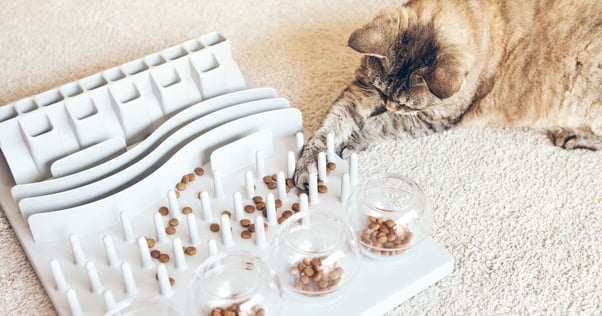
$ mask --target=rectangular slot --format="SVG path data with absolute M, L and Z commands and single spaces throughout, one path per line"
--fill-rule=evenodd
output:
M 132 62 L 123 65 L 122 68 L 124 72 L 130 75 L 134 75 L 148 69 L 147 65 L 140 59 L 141 60 L 136 60 Z
M 125 74 L 117 67 L 104 71 L 104 77 L 109 81 L 116 81 L 121 79 L 125 77 Z
M 193 52 L 198 51 L 204 48 L 204 46 L 197 40 L 192 40 L 185 42 L 183 45 L 184 49 L 185 49 L 189 52 Z
M 201 37 L 200 40 L 204 46 L 212 46 L 220 43 L 225 41 L 226 39 L 220 34 L 216 32 L 208 34 L 207 34 Z
M 144 57 L 144 62 L 150 66 L 157 66 L 165 63 L 165 61 L 161 55 L 157 53 L 155 53 Z
M 80 94 L 84 91 L 82 89 L 77 83 L 73 82 L 74 83 L 70 83 L 63 85 L 60 89 L 60 91 L 64 97 L 72 97 Z
M 134 83 L 127 82 L 123 84 L 110 89 L 116 100 L 123 104 L 127 103 L 140 97 L 140 93 Z
M 194 56 L 191 57 L 191 61 L 194 67 L 200 72 L 208 72 L 219 67 L 219 63 L 214 55 L 214 54 L 209 51 L 207 51 L 207 53 Z
M 103 86 L 107 84 L 107 81 L 100 74 L 96 74 L 91 76 L 90 76 L 81 80 L 80 81 L 81 86 L 86 90 L 93 90 Z
M 29 98 L 20 100 L 15 103 L 15 106 L 16 110 L 20 113 L 27 113 L 36 110 L 38 107 L 33 98 Z
M 170 68 L 164 67 L 166 68 L 159 68 L 152 71 L 152 75 L 156 80 L 162 88 L 167 88 L 171 86 L 180 82 L 181 80 L 180 76 L 174 68 Z
M 22 126 L 25 132 L 31 137 L 37 137 L 52 131 L 53 127 L 50 121 L 46 115 L 42 114 L 37 115 L 33 115 L 26 118 L 22 121 Z
M 162 51 L 163 56 L 167 59 L 170 60 L 174 60 L 186 55 L 186 51 L 180 46 L 176 46 L 169 48 Z
M 3 122 L 11 119 L 17 116 L 17 113 L 13 105 L 7 105 L 5 106 L 0 107 L 0 122 Z
M 40 107 L 44 107 L 55 103 L 63 100 L 64 99 L 62 95 L 60 93 L 58 89 L 53 90 L 49 91 L 36 95 L 34 98 L 36 102 Z
M 78 120 L 83 120 L 94 115 L 98 113 L 98 109 L 91 98 L 80 98 L 76 101 L 72 100 L 73 101 L 67 101 L 65 106 L 67 111 L 73 119 Z

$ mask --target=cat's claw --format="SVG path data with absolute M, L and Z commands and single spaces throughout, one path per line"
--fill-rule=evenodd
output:
M 309 181 L 309 174 L 313 172 L 317 174 L 317 165 L 315 160 L 305 159 L 302 156 L 298 161 L 295 171 L 294 178 L 294 182 L 297 187 L 302 190 L 307 190 Z

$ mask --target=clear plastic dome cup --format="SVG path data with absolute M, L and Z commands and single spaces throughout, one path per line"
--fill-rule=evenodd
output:
M 184 315 L 183 313 L 165 299 L 160 297 L 134 296 L 118 303 L 118 304 L 105 314 L 105 316 L 179 316 Z
M 208 258 L 198 267 L 193 276 L 188 298 L 188 315 L 206 316 L 211 315 L 241 315 L 250 316 L 279 315 L 282 302 L 282 291 L 278 277 L 261 259 L 245 251 L 227 251 Z
M 433 216 L 431 209 L 424 193 L 417 183 L 405 176 L 393 173 L 377 174 L 368 178 L 355 187 L 346 204 L 348 222 L 357 237 L 362 253 L 371 258 L 382 260 L 392 260 L 409 259 L 415 248 L 424 240 L 432 234 Z
M 360 257 L 359 247 L 350 227 L 345 223 L 344 219 L 325 211 L 315 210 L 297 213 L 286 220 L 280 228 L 273 241 L 269 264 L 279 275 L 286 293 L 295 299 L 310 303 L 329 304 L 337 302 L 345 294 L 355 278 L 359 269 Z

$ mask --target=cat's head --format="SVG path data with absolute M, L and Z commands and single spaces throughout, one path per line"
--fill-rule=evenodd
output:
M 441 104 L 443 100 L 451 97 L 457 94 L 466 80 L 467 72 L 465 64 L 461 59 L 466 57 L 464 52 L 454 55 L 466 48 L 458 47 L 458 43 L 452 43 L 445 38 L 446 34 L 435 23 L 432 17 L 421 17 L 420 13 L 404 7 L 382 13 L 371 22 L 353 32 L 349 38 L 348 45 L 355 50 L 365 55 L 361 69 L 371 84 L 379 90 L 385 100 L 387 110 L 398 112 L 410 112 Z

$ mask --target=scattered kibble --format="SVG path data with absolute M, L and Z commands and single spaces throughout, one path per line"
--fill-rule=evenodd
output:
M 297 212 L 299 212 L 300 208 L 300 204 L 297 202 L 293 203 L 291 206 L 292 210 L 296 213 Z
M 292 216 L 293 214 L 294 213 L 290 210 L 285 210 L 282 214 L 282 215 L 284 218 L 288 218 Z
M 204 173 L 204 169 L 200 167 L 196 167 L 198 168 L 195 168 L 194 173 L 199 176 L 202 176 Z
M 170 219 L 168 223 L 170 227 L 171 226 L 178 226 L 179 222 L 177 218 L 174 218 Z
M 268 188 L 268 189 L 272 190 L 277 188 L 277 183 L 273 182 L 268 183 L 266 184 Z
M 171 277 L 169 277 L 169 281 L 171 286 L 173 287 L 175 284 L 175 279 Z
M 186 189 L 186 184 L 182 182 L 181 182 L 177 184 L 176 187 L 177 190 L 182 191 Z
M 268 184 L 273 182 L 272 176 L 271 175 L 267 175 L 262 178 L 262 179 L 265 184 Z
M 212 223 L 211 225 L 210 223 L 210 230 L 213 232 L 218 232 L 220 229 L 220 225 L 216 223 Z
M 252 199 L 254 203 L 258 203 L 263 202 L 263 197 L 259 196 L 254 196 L 253 199 Z
M 184 175 L 181 180 L 181 184 L 182 183 L 186 184 L 190 182 L 189 179 L 188 175 Z
M 222 215 L 228 215 L 226 216 L 231 217 L 231 212 L 227 210 L 224 210 L 222 213 Z
M 275 207 L 278 208 L 282 207 L 283 202 L 279 199 L 276 199 L 275 202 Z
M 253 213 L 255 210 L 256 209 L 255 206 L 251 205 L 245 205 L 244 207 L 244 211 L 248 213 Z
M 327 170 L 332 171 L 336 169 L 336 163 L 332 162 L 328 162 L 326 166 Z
M 169 213 L 169 209 L 165 206 L 161 206 L 159 209 L 159 213 L 164 216 L 168 215 Z
M 180 197 L 180 192 L 179 191 L 175 191 L 175 195 L 177 199 L 178 198 Z
M 192 208 L 187 206 L 183 208 L 182 209 L 182 213 L 184 214 L 188 214 L 192 213 Z
M 197 251 L 195 247 L 189 246 L 191 247 L 186 247 L 184 250 L 185 253 L 190 256 L 195 255 Z
M 251 224 L 251 221 L 248 219 L 242 219 L 241 221 L 240 219 L 240 224 L 241 226 L 246 228 L 247 227 Z
M 294 187 L 295 184 L 293 179 L 291 178 L 287 178 L 285 181 L 287 187 L 291 188 Z
M 278 224 L 281 224 L 287 219 L 283 216 L 279 217 L 277 220 Z
M 195 179 L 196 178 L 194 173 L 190 173 L 187 175 L 189 182 L 193 182 Z
M 158 259 L 161 253 L 159 250 L 152 250 L 150 253 L 151 257 L 156 258 L 154 259 Z
M 241 238 L 246 239 L 250 239 L 252 236 L 251 232 L 248 230 L 243 230 L 241 233 Z
M 150 248 L 154 247 L 155 244 L 155 240 L 153 238 L 145 237 L 147 242 L 148 247 Z
M 257 202 L 256 208 L 259 210 L 264 210 L 265 208 L 265 203 L 263 202 L 259 202 L 258 204 Z
M 158 258 L 161 263 L 165 263 L 169 261 L 170 259 L 169 255 L 164 253 L 162 253 Z
M 172 226 L 170 226 L 165 228 L 165 232 L 170 235 L 172 235 L 176 233 L 176 229 Z
M 321 193 L 327 193 L 328 191 L 328 187 L 325 185 L 318 185 L 318 192 Z

